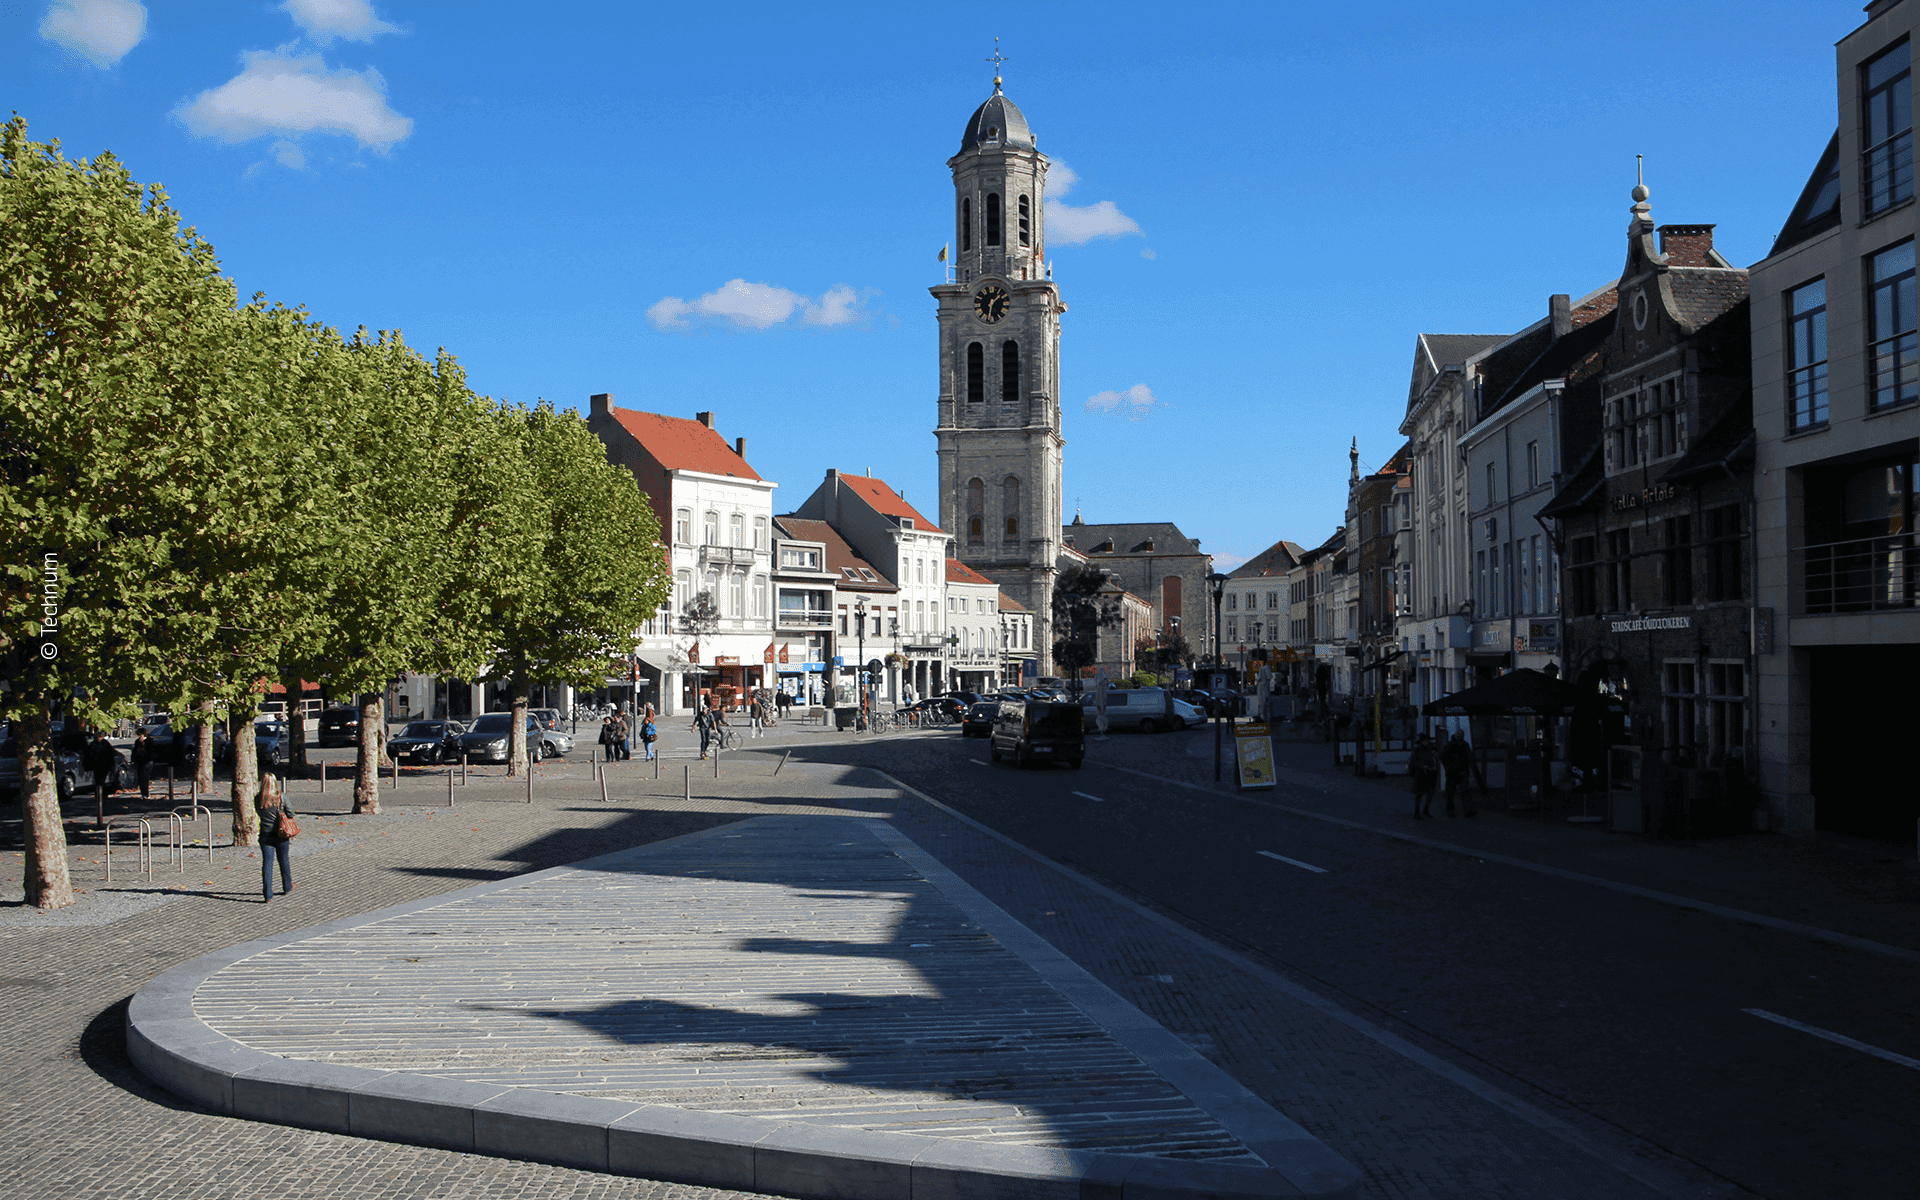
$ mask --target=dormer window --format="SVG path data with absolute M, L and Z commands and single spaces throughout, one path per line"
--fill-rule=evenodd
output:
M 916 527 L 913 518 L 900 518 L 900 528 L 904 530 L 912 530 Z

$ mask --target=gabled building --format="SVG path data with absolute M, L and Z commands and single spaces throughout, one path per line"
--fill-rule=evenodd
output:
M 832 665 L 836 643 L 836 614 L 844 610 L 837 587 L 843 566 L 861 561 L 828 525 L 781 515 L 774 520 L 775 668 L 776 686 L 806 706 L 831 704 L 837 675 Z
M 615 407 L 611 393 L 591 396 L 588 426 L 606 446 L 608 461 L 630 470 L 653 505 L 675 582 L 667 610 L 641 631 L 639 701 L 657 703 L 664 715 L 690 710 L 702 691 L 737 699 L 753 689 L 773 686 L 772 667 L 764 660 L 771 641 L 772 493 L 778 484 L 761 478 L 744 457 L 744 437 L 729 445 L 716 430 L 713 412 L 698 412 L 693 420 Z M 696 632 L 688 627 L 690 616 L 705 626 Z
M 1199 655 L 1213 650 L 1193 634 L 1211 631 L 1211 599 L 1207 580 L 1212 571 L 1212 557 L 1201 551 L 1199 542 L 1186 536 L 1170 522 L 1088 524 L 1079 516 L 1062 530 L 1063 544 L 1106 572 L 1113 582 L 1149 604 L 1149 636 L 1177 628 Z
M 998 608 L 999 587 L 954 557 L 945 561 L 946 602 L 944 618 L 947 636 L 947 660 L 950 665 L 948 688 L 985 694 L 999 688 L 1004 667 L 1002 630 Z
M 948 690 L 945 630 L 945 560 L 952 555 L 953 537 L 925 517 L 882 480 L 828 469 L 824 481 L 795 511 L 796 518 L 826 522 L 894 592 L 878 612 L 870 613 L 865 633 L 867 662 L 877 657 L 885 664 L 884 696 L 899 697 L 906 686 L 922 697 Z M 842 642 L 839 653 L 844 666 L 852 668 L 848 642 Z M 889 653 L 900 657 L 887 663 Z M 842 584 L 858 584 L 843 577 Z
M 1002 625 L 1005 667 L 1002 673 L 1002 686 L 1014 687 L 1036 685 L 1040 673 L 1040 657 L 1035 638 L 1035 622 L 1032 614 L 1015 598 L 1001 590 L 996 597 Z
M 1231 572 L 1222 586 L 1222 632 L 1230 663 L 1240 667 L 1244 675 L 1257 669 L 1260 662 L 1273 662 L 1278 665 L 1289 639 L 1288 573 L 1297 566 L 1304 551 L 1297 544 L 1284 540 L 1273 544 Z
M 1920 790 L 1900 771 L 1890 787 L 1869 747 L 1898 746 L 1913 726 L 1912 681 L 1920 672 L 1920 555 L 1914 538 L 1920 507 L 1920 305 L 1916 305 L 1915 238 L 1920 231 L 1913 163 L 1913 44 L 1920 27 L 1920 3 L 1873 0 L 1864 23 L 1835 46 L 1837 126 L 1767 257 L 1752 267 L 1754 475 L 1753 580 L 1755 671 L 1745 695 L 1757 701 L 1755 728 L 1764 823 L 1779 831 L 1827 830 L 1908 841 L 1920 816 Z
M 1748 276 L 1713 249 L 1712 225 L 1654 225 L 1646 187 L 1636 185 L 1617 306 L 1597 390 L 1585 388 L 1561 407 L 1566 457 L 1587 456 L 1539 513 L 1554 521 L 1564 564 L 1563 669 L 1585 689 L 1596 686 L 1627 705 L 1627 722 L 1611 728 L 1596 713 L 1589 727 L 1576 717 L 1571 758 L 1576 767 L 1599 771 L 1608 745 L 1624 745 L 1639 762 L 1643 804 L 1614 804 L 1613 828 L 1713 833 L 1729 826 L 1728 799 L 1743 786 L 1754 736 L 1748 701 L 1755 635 L 1747 563 L 1753 441 Z M 1613 775 L 1628 778 L 1629 764 L 1614 761 Z

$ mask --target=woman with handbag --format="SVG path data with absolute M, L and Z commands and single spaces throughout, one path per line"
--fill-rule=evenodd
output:
M 654 706 L 648 704 L 645 709 L 644 717 L 639 732 L 643 745 L 646 760 L 652 760 L 656 758 L 655 743 L 658 737 Z
M 290 840 L 300 832 L 294 813 L 285 800 L 279 780 L 271 773 L 262 773 L 255 805 L 259 820 L 259 845 L 262 863 L 263 902 L 268 903 L 274 898 L 273 883 L 274 863 L 277 857 L 283 893 L 289 893 L 296 887 L 290 869 Z

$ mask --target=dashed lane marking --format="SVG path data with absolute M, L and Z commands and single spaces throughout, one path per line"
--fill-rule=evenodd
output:
M 1920 1070 L 1920 1060 L 1888 1051 L 1840 1034 L 1815 1027 L 1767 1011 L 1754 1008 L 1747 1008 L 1742 1011 L 1768 1021 L 1812 1035 L 1871 1055 L 1884 1060 L 1913 1069 Z
M 1104 802 L 1103 798 L 1095 796 L 1083 792 L 1073 791 L 1072 795 L 1098 802 Z
M 1267 851 L 1263 850 L 1256 852 L 1260 855 L 1317 873 L 1328 873 L 1326 869 Z

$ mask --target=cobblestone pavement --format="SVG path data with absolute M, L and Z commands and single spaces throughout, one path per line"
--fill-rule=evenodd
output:
M 380 1195 L 726 1196 L 739 1195 L 251 1124 L 191 1111 L 144 1081 L 126 1061 L 121 1031 L 125 998 L 160 970 L 214 948 L 764 814 L 882 816 L 986 896 L 1365 1172 L 1364 1196 L 1554 1197 L 1726 1196 L 1740 1193 L 1564 1111 L 1573 1136 L 1449 1075 L 1445 1047 L 1416 1045 L 1397 1052 L 1259 964 L 1222 956 L 1151 912 L 1019 851 L 944 809 L 905 798 L 881 776 L 842 762 L 897 754 L 951 735 L 895 735 L 887 744 L 817 730 L 771 736 L 762 750 L 792 750 L 785 766 L 777 752 L 726 759 L 717 785 L 707 764 L 669 757 L 657 785 L 643 760 L 612 767 L 609 806 L 582 763 L 541 768 L 532 805 L 522 804 L 518 781 L 475 780 L 447 812 L 443 780 L 404 781 L 385 816 L 319 820 L 294 862 L 300 890 L 268 907 L 258 903 L 257 861 L 223 849 L 213 884 L 101 925 L 33 928 L 36 917 L 0 910 L 0 941 L 8 960 L 0 1007 L 16 1035 L 0 1054 L 8 1101 L 0 1120 L 8 1178 L 32 1181 L 30 1195 L 53 1197 L 135 1193 L 146 1197 Z M 310 782 L 292 785 L 301 811 L 326 812 Z M 1164 739 L 1170 762 L 1185 759 L 1175 739 Z

